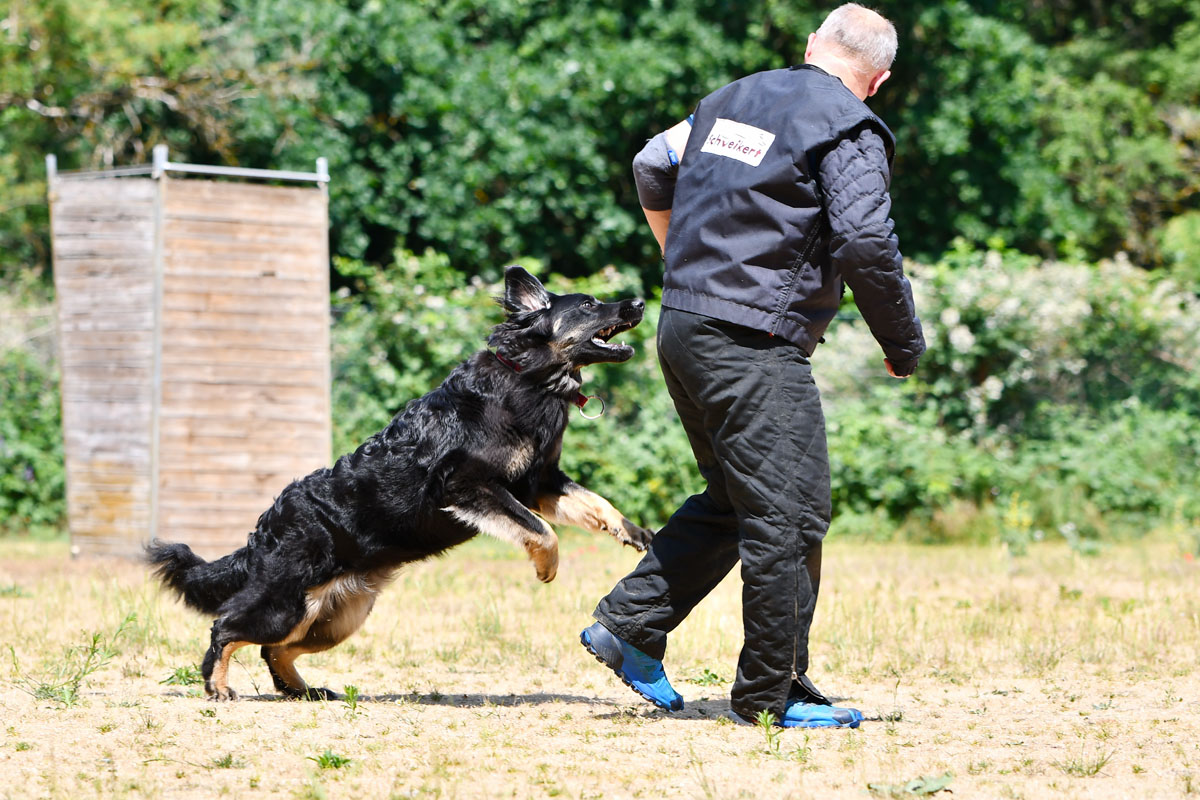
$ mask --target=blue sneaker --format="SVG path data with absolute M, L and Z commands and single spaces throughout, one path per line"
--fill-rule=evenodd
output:
M 598 622 L 581 631 L 580 643 L 599 661 L 609 667 L 627 685 L 642 697 L 660 708 L 670 711 L 680 711 L 684 705 L 683 698 L 670 685 L 661 662 L 644 653 L 615 635 Z
M 858 728 L 863 718 L 862 713 L 856 709 L 812 703 L 795 699 L 786 706 L 784 716 L 777 724 L 785 728 L 795 727 L 802 728 L 833 727 Z

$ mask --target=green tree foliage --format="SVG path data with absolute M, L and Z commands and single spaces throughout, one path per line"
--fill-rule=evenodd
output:
M 300 163 L 322 154 L 330 158 L 335 177 L 331 187 L 336 251 L 370 261 L 386 260 L 398 244 L 418 252 L 431 246 L 470 271 L 498 275 L 499 260 L 516 255 L 531 256 L 577 276 L 611 263 L 638 263 L 650 257 L 629 175 L 629 163 L 644 139 L 687 112 L 688 104 L 711 86 L 734 76 L 748 46 L 710 20 L 713 4 L 530 2 L 526 0 L 335 4 L 308 0 L 244 3 L 240 10 L 240 23 L 258 32 L 257 51 L 268 60 L 308 59 L 295 94 L 246 102 L 241 138 L 245 158 L 260 162 Z
M 366 0 L 180 0 L 155 6 L 142 0 L 21 0 L 0 23 L 0 235 L 7 264 L 45 265 L 42 156 L 55 151 L 65 167 L 144 162 L 150 145 L 166 141 L 180 158 L 267 167 L 298 167 L 323 154 L 332 162 L 333 249 L 341 255 L 385 264 L 396 247 L 444 252 L 461 271 L 496 277 L 500 262 L 518 255 L 533 257 L 577 277 L 611 264 L 639 266 L 648 286 L 657 284 L 654 245 L 642 227 L 628 165 L 644 139 L 679 119 L 705 94 L 737 75 L 801 61 L 807 38 L 829 6 L 776 0 L 588 3 L 581 0 L 452 0 L 443 3 Z M 956 236 L 978 245 L 994 240 L 1039 255 L 1107 256 L 1123 248 L 1148 267 L 1162 258 L 1157 228 L 1200 205 L 1200 0 L 1146 0 L 1118 6 L 1060 0 L 1035 5 L 995 0 L 943 0 L 883 8 L 898 24 L 901 48 L 892 79 L 871 102 L 898 132 L 894 211 L 906 250 L 934 261 Z
M 15 0 L 0 19 L 0 279 L 23 267 L 44 270 L 50 264 L 44 156 L 56 154 L 61 169 L 93 169 L 110 166 L 147 163 L 152 146 L 165 142 L 181 160 L 237 163 L 241 151 L 230 126 L 250 88 L 273 85 L 269 79 L 293 66 L 255 64 L 248 30 L 231 25 L 219 0 L 175 0 L 156 4 L 139 0 Z

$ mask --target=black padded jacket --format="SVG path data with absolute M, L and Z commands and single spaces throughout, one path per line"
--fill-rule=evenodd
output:
M 699 103 L 677 177 L 665 250 L 664 306 L 705 315 L 783 337 L 811 355 L 838 309 L 845 281 L 853 290 L 856 305 L 899 376 L 911 373 L 926 346 L 890 217 L 889 187 L 894 139 L 886 125 L 835 77 L 816 67 L 807 65 L 751 75 L 717 90 Z

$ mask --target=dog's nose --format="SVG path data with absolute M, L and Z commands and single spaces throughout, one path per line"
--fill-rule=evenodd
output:
M 635 309 L 639 311 L 644 310 L 645 304 L 642 299 L 635 299 L 631 301 L 631 306 Z

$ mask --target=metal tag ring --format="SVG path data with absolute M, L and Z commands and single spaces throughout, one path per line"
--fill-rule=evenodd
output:
M 600 412 L 594 415 L 589 415 L 584 411 L 584 406 L 580 406 L 579 408 L 581 416 L 586 419 L 597 419 L 605 414 L 605 404 L 603 398 L 597 395 L 588 395 L 585 399 L 589 402 L 593 400 L 598 400 L 600 403 Z

